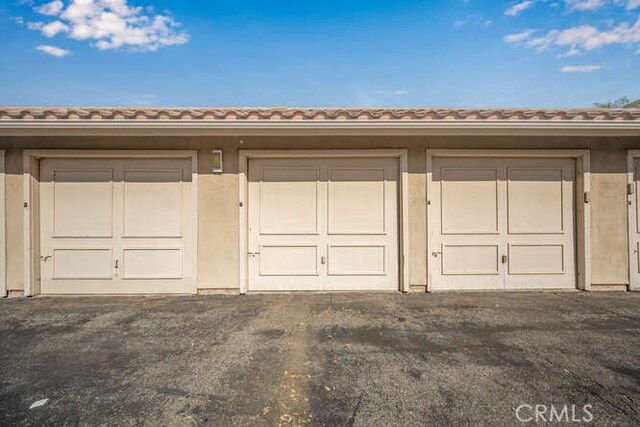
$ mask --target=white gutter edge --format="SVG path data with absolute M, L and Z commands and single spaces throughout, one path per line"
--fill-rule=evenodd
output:
M 150 135 L 166 136 L 183 135 L 393 135 L 556 135 L 591 136 L 640 136 L 640 121 L 511 120 L 339 120 L 278 121 L 258 120 L 80 120 L 63 119 L 65 120 L 0 120 L 0 136 L 33 136 Z

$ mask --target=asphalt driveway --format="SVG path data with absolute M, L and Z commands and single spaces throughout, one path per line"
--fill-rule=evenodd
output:
M 592 405 L 593 424 L 639 425 L 640 421 L 640 293 L 560 293 L 367 294 L 170 297 L 47 298 L 0 301 L 0 425 L 28 424 L 191 425 L 330 425 L 517 424 L 516 409 L 521 405 Z M 48 398 L 42 406 L 30 409 L 30 404 Z

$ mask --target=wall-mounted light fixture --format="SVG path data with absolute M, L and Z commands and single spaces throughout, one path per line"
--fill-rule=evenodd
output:
M 213 155 L 212 162 L 212 172 L 215 174 L 221 174 L 223 171 L 223 154 L 221 149 L 215 149 L 211 151 Z

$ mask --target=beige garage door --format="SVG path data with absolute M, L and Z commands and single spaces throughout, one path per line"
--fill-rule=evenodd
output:
M 355 159 L 258 159 L 250 161 L 248 178 L 249 203 L 248 264 L 249 290 L 271 291 L 292 290 L 398 290 L 398 199 L 398 160 L 381 158 Z
M 629 243 L 631 248 L 630 255 L 630 288 L 634 290 L 640 289 L 640 193 L 640 159 L 636 158 L 633 163 L 633 182 L 634 190 L 632 195 L 629 215 L 630 223 Z
M 433 179 L 428 198 L 431 205 L 429 211 L 429 272 L 434 290 L 497 289 L 555 289 L 576 287 L 574 222 L 574 201 L 575 183 L 574 160 L 568 159 L 515 158 L 435 158 L 433 162 Z
M 162 293 L 193 293 L 195 288 L 193 270 L 193 253 L 191 161 L 179 159 L 46 159 L 41 162 L 40 192 L 41 244 L 41 294 Z

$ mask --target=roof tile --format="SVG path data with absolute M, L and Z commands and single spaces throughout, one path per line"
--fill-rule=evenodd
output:
M 293 121 L 326 120 L 463 120 L 471 121 L 494 120 L 561 120 L 584 121 L 640 121 L 640 109 L 569 109 L 565 110 L 553 109 L 484 109 L 385 108 L 118 108 L 54 107 L 50 108 L 36 107 L 0 107 L 0 120 L 179 120 L 209 121 L 230 120 L 248 120 Z

